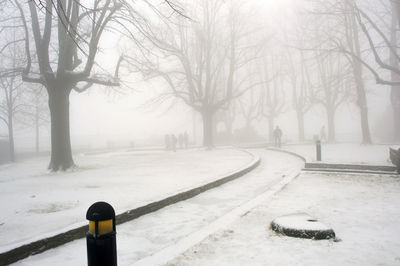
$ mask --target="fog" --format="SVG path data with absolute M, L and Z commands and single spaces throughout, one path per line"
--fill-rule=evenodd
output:
M 213 118 L 213 145 L 236 145 L 246 143 L 263 143 L 271 141 L 271 129 L 279 125 L 283 132 L 283 142 L 288 143 L 309 142 L 318 137 L 323 126 L 328 127 L 326 111 L 318 99 L 323 97 L 321 73 L 317 71 L 318 64 L 328 61 L 327 57 L 331 55 L 333 64 L 338 64 L 337 73 L 324 71 L 325 79 L 333 78 L 329 85 L 338 87 L 343 98 L 337 105 L 334 118 L 334 138 L 329 141 L 363 143 L 356 88 L 351 66 L 351 56 L 341 53 L 336 45 L 338 41 L 347 44 L 338 27 L 342 21 L 342 15 L 333 15 L 341 9 L 334 4 L 347 1 L 302 1 L 298 0 L 274 1 L 228 1 L 221 3 L 211 1 L 177 1 L 174 9 L 162 2 L 153 2 L 156 11 L 139 5 L 135 11 L 145 13 L 148 20 L 145 28 L 137 29 L 129 25 L 131 32 L 126 33 L 121 25 L 114 24 L 101 36 L 92 74 L 112 76 L 120 54 L 134 59 L 122 61 L 119 73 L 120 86 L 112 87 L 95 84 L 83 92 L 72 91 L 69 100 L 71 143 L 73 151 L 123 147 L 163 146 L 166 133 L 178 135 L 186 131 L 193 145 L 203 145 L 203 125 L 201 99 L 188 103 L 186 97 L 188 85 L 182 76 L 168 76 L 178 92 L 172 92 L 167 80 L 149 68 L 158 65 L 159 72 L 184 71 L 179 68 L 179 60 L 165 49 L 158 49 L 163 41 L 170 44 L 179 43 L 179 30 L 184 29 L 188 37 L 187 58 L 193 60 L 207 50 L 199 50 L 202 45 L 196 38 L 196 30 L 210 29 L 218 33 L 209 40 L 218 42 L 211 51 L 215 56 L 209 61 L 217 79 L 211 75 L 209 83 L 216 88 L 214 103 L 229 95 L 230 99 L 218 106 Z M 362 80 L 365 89 L 370 134 L 373 143 L 391 142 L 399 138 L 393 131 L 393 117 L 390 98 L 392 86 L 378 84 L 372 72 L 363 65 Z M 16 153 L 31 152 L 35 150 L 35 133 L 28 110 L 15 115 L 13 131 Z M 368 1 L 356 4 L 380 26 L 387 25 L 381 31 L 389 36 L 390 29 L 390 4 Z M 358 32 L 362 59 L 384 79 L 390 79 L 388 72 L 377 65 L 366 37 L 359 27 Z M 311 97 L 309 88 L 313 88 L 314 98 L 304 102 L 310 105 L 304 113 L 304 139 L 299 140 L 298 120 L 294 106 L 293 86 L 304 98 Z M 229 63 L 233 56 L 222 54 L 231 49 L 229 42 L 230 30 L 235 28 L 235 55 L 237 67 L 233 71 L 233 83 L 223 88 L 229 81 Z M 40 151 L 49 151 L 51 147 L 50 116 L 46 120 L 40 127 Z M 272 102 L 265 98 L 264 107 L 256 107 L 252 118 L 246 121 L 244 113 L 256 104 L 253 100 L 271 96 Z M 0 121 L 0 137 L 7 141 L 9 134 L 7 124 Z M 380 46 L 378 53 L 387 62 L 388 50 Z M 229 111 L 232 115 L 230 120 L 231 128 L 229 133 L 224 118 Z M 383 43 L 382 38 L 371 30 L 376 46 Z M 160 42 L 155 44 L 149 41 L 153 34 L 159 34 Z M 320 63 L 311 62 L 316 55 L 315 51 L 324 57 Z M 281 101 L 280 110 L 272 114 L 272 105 Z M 206 77 L 200 76 L 192 80 L 206 84 Z M 290 78 L 291 71 L 297 71 L 295 85 Z M 151 34 L 140 36 L 140 30 L 150 30 Z M 192 60 L 192 68 L 205 67 Z M 308 68 L 308 82 L 304 77 L 304 68 Z M 212 17 L 207 25 L 207 9 Z M 370 25 L 363 16 L 361 22 Z M 24 82 L 24 89 L 32 85 Z M 201 93 L 201 85 L 194 93 Z M 288 57 L 292 62 L 292 69 L 288 63 Z M 221 69 L 214 68 L 219 64 L 223 65 Z M 2 9 L 7 15 L 10 9 Z M 163 14 L 162 18 L 158 17 L 157 12 Z M 22 29 L 14 34 L 23 34 Z M 306 96 L 300 90 L 308 91 Z M 268 73 L 262 74 L 264 67 Z M 6 64 L 1 69 L 8 69 Z M 1 100 L 5 99 L 2 91 Z
M 49 265 L 79 265 L 118 260 L 120 265 L 159 265 L 192 264 L 217 265 L 233 262 L 239 265 L 286 264 L 312 264 L 353 265 L 355 260 L 361 265 L 384 265 L 399 261 L 399 236 L 400 153 L 400 0 L 62 0 L 0 0 L 0 203 L 0 264 Z M 291 236 L 315 239 L 325 238 L 326 228 L 330 234 L 316 246 L 308 241 L 285 238 Z M 283 217 L 284 223 L 273 225 L 277 217 Z M 296 252 L 304 246 L 307 252 Z

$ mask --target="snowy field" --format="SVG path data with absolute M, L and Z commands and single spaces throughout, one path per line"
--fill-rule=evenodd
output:
M 118 265 L 400 265 L 400 176 L 381 175 L 302 173 L 296 177 L 303 165 L 302 161 L 293 155 L 262 149 L 248 150 L 262 159 L 260 166 L 243 177 L 184 201 L 118 226 L 117 231 Z M 213 151 L 195 150 L 174 153 L 158 152 L 119 152 L 76 157 L 81 167 L 77 172 L 49 174 L 43 168 L 44 160 L 32 160 L 19 165 L 3 166 L 0 171 L 2 194 L 12 196 L 10 189 L 18 190 L 19 196 L 27 198 L 23 202 L 17 197 L 4 200 L 16 200 L 24 214 L 14 219 L 27 219 L 10 229 L 19 235 L 18 226 L 40 216 L 46 218 L 35 229 L 53 230 L 51 225 L 69 219 L 68 212 L 79 214 L 79 220 L 74 225 L 86 224 L 84 216 L 88 206 L 95 201 L 105 199 L 117 207 L 117 213 L 175 193 L 180 190 L 207 182 L 231 171 L 246 166 L 255 158 L 248 153 L 234 149 L 218 149 Z M 299 239 L 282 236 L 270 230 L 270 222 L 280 216 L 294 213 L 307 213 L 334 229 L 339 241 Z M 330 162 L 380 164 L 388 164 L 388 146 L 325 145 L 326 155 Z M 86 265 L 85 239 L 80 239 L 15 263 L 15 265 Z M 54 204 L 53 198 L 67 200 L 88 191 L 99 192 L 91 197 L 78 198 L 80 203 L 71 209 L 41 212 L 28 212 L 37 198 L 47 199 L 47 204 Z M 316 146 L 286 145 L 283 149 L 295 150 L 311 161 Z M 6 229 L 3 216 L 1 228 L 1 237 L 5 241 L 12 236 Z M 2 208 L 12 213 L 19 210 L 9 210 L 14 204 L 7 206 L 2 198 Z M 46 236 L 45 231 L 30 238 Z M 32 175 L 23 175 L 28 170 L 32 171 Z M 33 188 L 41 193 L 32 193 Z M 6 171 L 8 178 L 2 177 Z M 37 184 L 31 180 L 40 180 Z M 2 184 L 9 185 L 8 190 Z M 8 243 L 9 247 L 16 243 Z
M 322 143 L 321 148 L 322 162 L 333 163 L 344 163 L 361 164 L 384 165 L 391 165 L 389 157 L 389 147 L 397 149 L 400 145 L 364 145 L 347 143 L 339 144 L 334 144 Z M 282 146 L 282 149 L 296 153 L 304 157 L 307 162 L 311 162 L 316 161 L 316 148 L 315 144 L 303 145 L 288 144 Z
M 79 155 L 74 158 L 79 167 L 77 170 L 64 173 L 49 173 L 45 170 L 49 158 L 36 158 L 19 163 L 0 166 L 0 253 L 15 247 L 83 225 L 87 224 L 85 217 L 88 207 L 93 203 L 100 200 L 108 202 L 114 206 L 117 214 L 149 203 L 214 180 L 248 165 L 254 159 L 252 155 L 244 151 L 233 149 L 216 149 L 211 151 L 207 150 L 193 150 L 179 151 L 175 153 L 161 151 L 117 152 L 89 155 Z
M 343 265 L 400 265 L 400 177 L 371 175 L 370 176 L 354 175 L 312 174 L 304 173 L 269 201 L 264 202 L 231 225 L 219 230 L 171 261 L 166 265 Z M 307 213 L 333 228 L 340 241 L 336 242 L 332 240 L 315 240 L 286 237 L 278 234 L 270 229 L 270 224 L 273 219 L 283 215 L 303 212 Z
M 257 168 L 245 175 L 221 186 L 205 192 L 193 198 L 171 205 L 156 212 L 148 214 L 121 225 L 117 226 L 118 265 L 159 265 L 175 257 L 219 229 L 234 221 L 264 199 L 272 195 L 271 191 L 278 191 L 281 186 L 296 176 L 304 164 L 299 158 L 281 152 L 261 150 L 251 150 L 261 158 L 261 163 Z M 86 250 L 86 240 L 83 238 L 20 261 L 12 265 L 36 266 L 47 265 L 87 265 Z

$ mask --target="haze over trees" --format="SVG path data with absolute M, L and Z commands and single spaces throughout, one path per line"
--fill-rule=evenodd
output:
M 296 129 L 296 139 L 301 142 L 311 141 L 310 132 L 317 132 L 325 124 L 329 142 L 338 141 L 337 128 L 343 118 L 340 114 L 346 106 L 354 106 L 359 111 L 353 115 L 357 118 L 360 143 L 367 144 L 375 141 L 371 117 L 377 117 L 376 113 L 371 114 L 371 99 L 375 97 L 371 91 L 389 91 L 392 110 L 392 141 L 400 141 L 400 87 L 399 50 L 400 2 L 388 0 L 377 1 L 344 0 L 286 1 L 286 12 L 265 16 L 265 11 L 281 4 L 237 0 L 153 1 L 97 0 L 83 2 L 76 0 L 48 0 L 24 1 L 2 1 L 0 27 L 1 40 L 0 92 L 1 122 L 6 126 L 10 147 L 13 147 L 13 125 L 16 114 L 25 112 L 37 100 L 35 111 L 43 105 L 43 95 L 37 98 L 31 92 L 35 90 L 31 84 L 37 84 L 46 91 L 50 113 L 51 137 L 51 154 L 49 168 L 53 171 L 70 169 L 75 166 L 72 154 L 70 128 L 70 96 L 72 92 L 84 93 L 91 87 L 126 87 L 123 80 L 131 81 L 140 78 L 157 85 L 155 105 L 169 101 L 176 105 L 183 104 L 200 115 L 202 122 L 202 146 L 214 147 L 222 137 L 226 143 L 245 138 L 234 136 L 249 132 L 270 143 L 274 127 L 288 117 Z M 104 53 L 103 45 L 112 39 L 115 46 L 106 64 L 97 64 L 109 55 Z M 311 125 L 309 117 L 321 112 L 322 122 Z M 40 116 L 38 112 L 27 120 L 34 121 L 38 133 Z M 225 133 L 219 131 L 219 125 L 223 125 Z M 28 105 L 25 99 L 31 99 Z
M 126 57 L 135 70 L 142 73 L 145 78 L 159 78 L 163 79 L 171 95 L 180 99 L 186 104 L 201 114 L 203 125 L 203 145 L 209 147 L 214 145 L 213 127 L 216 112 L 229 105 L 232 100 L 241 96 L 254 85 L 249 82 L 249 76 L 243 76 L 242 69 L 257 56 L 257 46 L 242 42 L 254 34 L 242 24 L 244 15 L 239 8 L 240 4 L 238 1 L 195 1 L 185 3 L 185 16 L 178 14 L 162 21 L 157 25 L 152 25 L 152 30 L 147 32 L 143 46 L 147 49 L 140 54 L 133 57 Z
M 19 46 L 20 38 L 15 30 L 15 24 L 12 23 L 8 26 L 1 29 L 6 32 L 2 34 L 2 44 L 0 50 L 0 59 L 2 63 L 0 67 L 1 74 L 0 77 L 0 120 L 5 124 L 7 128 L 10 157 L 11 161 L 15 161 L 14 136 L 15 121 L 18 115 L 21 115 L 26 108 L 25 107 L 22 90 L 24 89 L 23 83 L 17 69 L 20 64 L 24 62 L 24 55 Z

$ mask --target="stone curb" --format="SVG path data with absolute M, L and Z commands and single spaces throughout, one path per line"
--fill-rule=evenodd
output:
M 146 214 L 153 212 L 175 203 L 189 199 L 198 195 L 201 193 L 213 188 L 217 187 L 236 179 L 255 169 L 260 164 L 261 158 L 249 152 L 245 151 L 254 158 L 250 164 L 238 171 L 211 182 L 168 197 L 161 200 L 127 211 L 116 216 L 116 224 L 118 225 L 135 219 Z M 88 225 L 85 225 L 54 236 L 42 239 L 10 250 L 0 254 L 0 265 L 7 265 L 23 259 L 33 255 L 35 255 L 75 240 L 83 238 L 88 231 Z

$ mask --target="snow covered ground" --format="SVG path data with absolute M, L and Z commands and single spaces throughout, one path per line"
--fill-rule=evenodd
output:
M 238 179 L 203 193 L 193 198 L 167 207 L 163 209 L 118 226 L 117 226 L 118 265 L 156 265 L 170 260 L 217 230 L 234 221 L 271 194 L 271 187 L 275 191 L 280 189 L 282 181 L 288 182 L 297 174 L 304 164 L 300 159 L 287 154 L 273 151 L 254 150 L 262 159 L 260 166 L 251 172 Z M 67 244 L 61 247 L 47 251 L 18 262 L 14 265 L 86 265 L 86 239 L 81 239 Z
M 359 175 L 316 174 L 306 173 L 303 174 L 270 200 L 264 202 L 234 223 L 220 230 L 174 259 L 168 262 L 167 265 L 400 265 L 400 177 L 372 175 L 367 176 Z M 278 234 L 270 229 L 270 222 L 277 217 L 288 214 L 305 212 L 318 219 L 333 228 L 340 241 L 303 239 L 287 237 Z
M 261 165 L 243 177 L 190 199 L 170 206 L 117 227 L 118 265 L 348 265 L 400 265 L 400 207 L 400 180 L 398 176 L 379 175 L 303 173 L 296 178 L 297 174 L 303 166 L 303 162 L 297 157 L 279 152 L 259 149 L 251 151 L 262 158 Z M 130 171 L 132 160 L 143 166 L 143 176 L 150 180 L 141 186 L 135 178 L 130 190 L 138 193 L 137 200 L 152 193 L 153 183 L 160 182 L 161 177 L 152 179 L 149 175 L 151 171 L 170 178 L 166 183 L 177 178 L 179 182 L 173 183 L 169 189 L 176 191 L 175 187 L 185 181 L 185 176 L 193 176 L 193 169 L 185 167 L 185 161 L 192 162 L 197 176 L 204 181 L 213 173 L 222 173 L 221 167 L 235 169 L 251 161 L 251 156 L 240 151 L 223 149 L 211 152 L 207 151 L 190 151 L 174 154 L 144 152 L 137 159 L 133 154 L 117 153 L 83 157 L 76 160 L 94 169 L 77 171 L 81 173 L 97 171 L 99 176 L 107 176 L 112 170 L 126 174 Z M 300 239 L 281 236 L 269 229 L 270 222 L 280 216 L 293 213 L 307 213 L 334 229 L 340 241 Z M 388 164 L 388 146 L 326 145 L 325 150 L 326 158 L 333 162 L 380 164 Z M 85 239 L 81 239 L 15 263 L 15 265 L 86 265 L 86 254 Z M 316 146 L 283 146 L 297 151 L 312 161 Z M 39 174 L 46 182 L 58 177 L 78 175 L 78 172 L 60 174 Z M 118 200 L 123 195 L 114 195 L 116 202 L 124 205 L 125 200 Z M 108 182 L 104 180 L 95 185 L 106 183 L 111 186 L 116 185 L 112 180 Z M 157 158 L 163 162 L 154 167 L 152 161 Z M 91 179 L 85 185 L 96 183 L 96 179 Z M 132 180 L 127 179 L 123 186 L 128 186 Z M 66 189 L 82 189 L 75 185 Z M 170 179 L 175 173 L 183 176 Z M 175 162 L 182 162 L 182 166 L 175 166 Z M 219 162 L 222 158 L 231 162 Z M 125 206 L 132 207 L 130 200 Z M 59 212 L 61 220 L 65 213 Z M 87 208 L 87 204 L 83 209 L 83 216 Z M 203 165 L 198 165 L 199 158 Z M 33 185 L 27 181 L 26 186 Z M 79 177 L 73 182 L 78 183 Z
M 0 166 L 0 252 L 61 232 L 87 224 L 85 217 L 88 207 L 93 203 L 100 200 L 108 202 L 114 206 L 117 214 L 149 203 L 214 180 L 235 170 L 245 167 L 254 159 L 252 155 L 244 151 L 228 148 L 211 150 L 182 150 L 175 153 L 161 151 L 117 152 L 89 155 L 81 155 L 74 157 L 80 167 L 75 171 L 63 173 L 46 173 L 47 158 L 36 158 L 19 163 Z
M 348 143 L 334 144 L 322 143 L 321 148 L 322 162 L 333 163 L 345 163 L 362 164 L 385 165 L 391 165 L 389 157 L 389 147 L 398 149 L 400 145 L 364 145 Z M 316 161 L 316 148 L 315 144 L 301 145 L 289 144 L 282 146 L 282 149 L 296 153 L 304 157 L 309 162 Z

